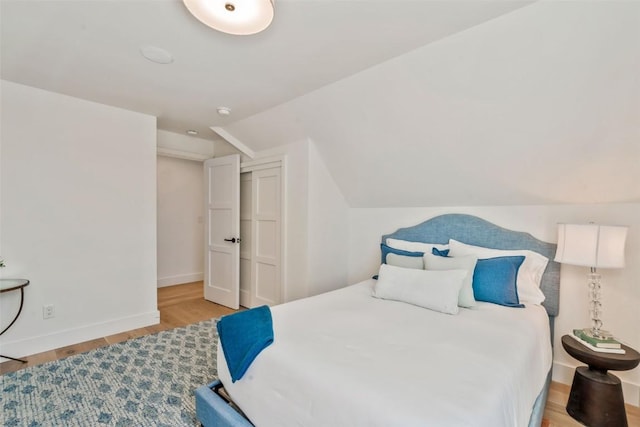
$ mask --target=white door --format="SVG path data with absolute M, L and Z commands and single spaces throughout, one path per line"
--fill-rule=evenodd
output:
M 246 172 L 240 174 L 240 233 L 242 240 L 240 247 L 240 304 L 241 306 L 250 308 L 254 306 L 252 300 L 252 280 L 251 276 L 252 264 L 252 172 Z
M 240 200 L 240 156 L 236 154 L 219 158 L 209 159 L 204 162 L 205 174 L 206 202 L 206 225 L 204 291 L 205 299 L 235 309 L 239 309 L 239 272 L 240 226 L 239 222 Z
M 281 199 L 281 167 L 252 171 L 252 262 L 251 266 L 252 284 L 252 306 L 280 304 L 281 300 L 281 290 L 282 286 L 281 271 L 282 264 L 281 249 L 282 206 Z

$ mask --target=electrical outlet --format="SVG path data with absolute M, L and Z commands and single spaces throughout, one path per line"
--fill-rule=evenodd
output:
M 43 308 L 43 319 L 49 319 L 55 317 L 55 309 L 54 305 L 50 304 L 51 305 L 44 305 Z

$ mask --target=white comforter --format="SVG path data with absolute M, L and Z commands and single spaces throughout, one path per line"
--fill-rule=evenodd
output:
M 475 309 L 462 309 L 458 315 L 448 315 L 404 303 L 377 299 L 371 296 L 372 279 L 333 292 L 273 307 L 274 343 L 259 354 L 242 379 L 232 384 L 221 347 L 218 346 L 218 374 L 228 393 L 257 427 L 282 426 L 447 426 L 527 426 L 535 399 L 543 386 L 552 361 L 548 320 L 545 309 L 537 305 L 517 310 L 482 302 Z

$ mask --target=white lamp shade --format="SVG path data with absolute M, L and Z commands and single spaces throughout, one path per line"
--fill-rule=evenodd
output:
M 625 264 L 624 248 L 628 228 L 623 226 L 608 226 L 593 224 L 558 224 L 558 243 L 555 261 L 562 263 L 597 268 L 622 268 Z
M 206 25 L 216 30 L 230 34 L 239 35 L 248 35 L 257 33 L 267 28 L 270 24 L 274 16 L 274 9 L 272 0 L 183 0 L 186 7 L 196 18 Z

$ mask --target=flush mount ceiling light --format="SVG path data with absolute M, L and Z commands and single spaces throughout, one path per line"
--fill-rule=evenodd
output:
M 219 31 L 235 35 L 249 35 L 257 33 L 267 28 L 270 24 L 274 15 L 274 8 L 272 0 L 183 0 L 186 7 L 196 18 L 206 25 Z
M 217 113 L 221 116 L 229 116 L 231 113 L 231 109 L 227 107 L 218 107 L 217 109 Z
M 200 133 L 197 130 L 190 129 L 186 130 L 187 135 L 196 136 Z

